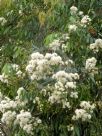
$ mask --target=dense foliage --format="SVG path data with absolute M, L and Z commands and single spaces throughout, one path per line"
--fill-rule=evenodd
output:
M 102 58 L 102 8 L 102 4 L 101 0 L 29 0 L 1 0 L 0 3 L 0 117 L 1 121 L 0 125 L 1 133 L 8 136 L 79 136 L 102 136 Z

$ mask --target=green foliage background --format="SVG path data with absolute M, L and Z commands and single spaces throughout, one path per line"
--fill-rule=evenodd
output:
M 23 71 L 26 62 L 27 64 L 29 54 L 33 51 L 39 51 L 44 52 L 48 49 L 47 45 L 56 38 L 62 33 L 66 33 L 68 25 L 71 20 L 69 11 L 71 6 L 74 5 L 80 10 L 84 11 L 84 13 L 89 15 L 93 21 L 90 26 L 84 30 L 79 32 L 83 34 L 82 37 L 78 34 L 75 35 L 75 37 L 71 37 L 70 45 L 68 47 L 66 54 L 68 57 L 74 59 L 76 63 L 76 71 L 80 71 L 82 73 L 80 66 L 84 66 L 84 63 L 87 57 L 93 55 L 86 47 L 90 43 L 94 42 L 96 38 L 102 38 L 102 0 L 13 0 L 1 0 L 0 5 L 0 17 L 4 16 L 7 22 L 4 26 L 0 26 L 0 48 L 3 50 L 0 50 L 0 72 L 5 71 L 8 75 L 10 68 L 10 63 L 15 63 L 21 65 Z M 96 83 L 92 77 L 85 80 L 81 79 L 79 89 L 80 99 L 98 101 L 96 102 L 102 101 L 102 71 L 101 71 L 99 76 L 95 77 L 97 82 L 101 81 L 101 83 L 96 84 Z M 89 124 L 81 124 L 77 121 L 76 128 L 76 132 L 73 133 L 72 136 L 102 136 L 102 104 L 99 104 L 94 116 L 94 121 Z M 1 91 L 12 98 L 17 94 L 12 90 L 17 90 L 20 85 L 25 83 L 19 81 L 15 81 L 17 80 L 13 79 L 13 84 L 9 86 L 0 85 Z M 51 136 L 68 136 L 63 124 L 58 132 L 57 126 L 54 122 L 57 122 L 62 117 L 63 113 L 60 113 L 56 118 L 56 114 L 53 120 L 54 128 L 52 126 L 53 133 Z M 95 56 L 99 63 L 101 69 L 102 67 L 102 59 L 100 62 L 99 58 L 102 58 L 102 52 Z M 95 30 L 95 35 L 89 31 L 90 29 Z M 73 52 L 73 58 L 71 56 L 70 52 Z M 60 52 L 61 56 L 65 55 Z M 45 136 L 50 136 L 49 133 Z M 22 134 L 17 135 L 21 136 Z M 43 134 L 40 136 L 44 136 Z M 44 114 L 43 119 L 45 115 Z

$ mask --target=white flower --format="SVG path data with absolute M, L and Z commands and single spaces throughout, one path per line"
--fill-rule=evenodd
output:
M 68 131 L 73 131 L 74 130 L 74 126 L 72 124 L 67 126 Z
M 67 45 L 63 44 L 62 45 L 62 50 L 65 51 L 66 51 L 67 47 Z
M 54 91 L 50 97 L 49 97 L 48 101 L 53 104 L 54 103 L 60 103 L 61 101 L 61 92 L 59 91 Z
M 10 125 L 11 125 L 16 117 L 16 112 L 15 111 L 11 112 L 13 111 L 8 111 L 4 113 L 3 114 L 1 120 L 2 122 L 9 126 Z
M 82 16 L 83 15 L 83 11 L 79 11 L 79 15 Z
M 17 91 L 18 96 L 19 98 L 22 94 L 24 90 L 25 91 L 26 90 L 22 87 L 20 87 Z
M 33 53 L 31 55 L 31 59 L 43 59 L 44 56 L 38 52 Z
M 18 123 L 22 124 L 19 126 L 24 127 L 25 125 L 26 124 L 30 121 L 31 117 L 32 117 L 30 112 L 22 110 L 21 110 L 19 114 L 18 113 L 16 120 L 17 118 Z
M 37 73 L 33 73 L 30 78 L 31 78 L 32 81 L 38 79 L 37 75 L 35 74 Z
M 21 110 L 19 114 L 17 115 L 15 123 L 20 125 L 21 128 L 29 134 L 32 134 L 33 126 L 31 122 L 32 118 L 32 117 L 31 113 L 27 111 Z
M 67 83 L 65 82 L 70 81 L 71 83 L 71 81 L 79 79 L 79 75 L 76 73 L 67 73 L 64 71 L 58 71 L 57 73 L 52 76 L 52 78 L 57 79 L 55 80 L 59 81 L 63 83 Z
M 71 92 L 70 97 L 72 98 L 76 98 L 74 99 L 78 98 L 78 92 Z
M 70 66 L 74 64 L 75 63 L 71 60 L 69 58 L 66 62 L 65 60 L 65 65 Z
M 35 97 L 34 101 L 32 102 L 34 103 L 38 103 L 36 104 L 40 105 L 40 98 L 39 97 Z
M 4 17 L 0 17 L 0 22 L 2 26 L 5 25 L 5 24 L 7 21 Z
M 12 66 L 13 70 L 18 71 L 19 69 L 19 65 L 15 64 L 12 64 Z
M 102 48 L 102 39 L 96 39 L 95 44 L 100 48 Z
M 42 89 L 41 92 L 45 97 L 47 93 L 47 90 L 46 89 Z
M 58 81 L 59 82 L 55 83 L 55 89 L 62 91 L 66 90 L 65 89 L 64 86 L 62 82 Z
M 36 127 L 42 123 L 42 120 L 37 117 L 35 118 L 34 119 L 34 126 Z
M 68 90 L 68 88 L 75 89 L 76 87 L 76 83 L 74 82 L 67 82 L 65 86 Z
M 27 64 L 26 70 L 27 72 L 32 73 L 33 71 L 33 67 L 30 63 L 28 66 Z
M 33 81 L 34 80 L 46 79 L 46 77 L 50 75 L 52 73 L 53 69 L 51 66 L 58 65 L 60 64 L 61 66 L 63 63 L 62 58 L 56 53 L 51 53 L 53 54 L 49 53 L 46 53 L 45 56 L 39 53 L 39 52 L 35 52 L 37 53 L 33 53 L 31 56 L 31 59 L 26 67 L 26 71 L 27 71 L 29 75 L 31 80 Z
M 52 58 L 51 56 L 50 62 L 49 60 L 50 65 L 57 65 L 62 63 L 62 58 L 59 56 L 53 56 Z
M 52 78 L 55 79 L 56 79 L 55 87 L 55 91 L 50 94 L 48 101 L 53 104 L 54 103 L 62 103 L 63 107 L 63 108 L 67 107 L 71 107 L 69 105 L 69 102 L 67 102 L 67 94 L 70 95 L 71 91 L 74 89 L 76 89 L 76 82 L 73 80 L 79 79 L 79 75 L 76 73 L 68 73 L 64 71 L 58 71 L 57 73 L 53 74 Z M 74 98 L 78 98 L 78 93 L 75 93 L 74 95 L 74 92 L 72 97 Z
M 83 101 L 80 103 L 80 107 L 85 109 L 86 110 L 92 111 L 95 107 L 95 105 L 93 104 L 91 105 L 89 101 Z
M 53 42 L 49 44 L 49 47 L 53 50 L 55 51 L 58 50 L 61 44 L 59 40 L 54 40 Z
M 23 77 L 24 75 L 20 69 L 19 71 L 17 71 L 16 75 L 19 77 Z
M 8 76 L 3 73 L 4 74 L 0 75 L 0 81 L 4 83 L 8 83 Z
M 86 113 L 86 111 L 82 109 L 77 109 L 76 108 L 75 113 L 77 116 L 77 118 L 80 118 L 82 116 L 84 116 L 82 115 Z
M 15 98 L 15 102 L 18 108 L 19 107 L 25 107 L 28 102 L 28 100 L 26 99 L 22 100 L 21 101 L 20 96 L 16 96 Z
M 70 39 L 69 34 L 67 33 L 63 34 L 62 35 L 62 39 L 65 41 Z
M 68 74 L 64 71 L 58 71 L 57 73 L 52 76 L 52 78 L 56 79 L 61 82 L 64 83 L 67 81 L 67 76 Z
M 89 24 L 90 21 L 91 23 L 91 20 L 88 15 L 86 15 L 82 18 L 81 23 L 84 24 Z
M 90 44 L 90 49 L 94 51 L 94 52 L 98 52 L 100 48 L 101 50 L 102 48 L 102 39 L 97 39 L 96 38 L 95 43 Z
M 78 10 L 77 7 L 73 6 L 70 8 L 71 13 L 76 14 Z
M 97 62 L 96 58 L 93 57 L 86 60 L 86 65 L 85 66 L 86 70 L 90 71 L 91 70 L 95 69 L 96 63 Z
M 81 109 L 76 109 L 75 112 L 75 114 L 72 118 L 72 120 L 77 120 L 82 119 L 82 121 L 86 121 L 91 119 L 91 114 L 87 112 L 85 111 L 87 110 Z
M 90 49 L 94 51 L 94 52 L 98 52 L 99 50 L 99 49 L 96 43 L 92 43 L 94 44 L 90 44 Z
M 62 100 L 63 108 L 69 108 L 70 110 L 71 107 L 69 102 L 63 101 Z
M 0 105 L 0 110 L 3 114 L 6 110 L 11 109 L 15 109 L 17 106 L 16 102 L 12 100 L 8 99 L 10 98 L 6 98 L 3 100 L 1 100 Z
M 22 14 L 22 10 L 19 10 L 18 12 L 21 16 Z
M 42 123 L 41 119 L 38 118 L 36 119 L 38 124 L 41 124 Z
M 75 25 L 69 25 L 69 32 L 75 32 L 77 30 L 77 26 Z
M 24 132 L 25 131 L 29 134 L 34 134 L 32 133 L 33 129 L 33 125 L 31 124 L 25 124 L 25 126 L 23 128 Z
M 45 58 L 46 59 L 50 60 L 52 56 L 52 54 L 50 53 L 46 53 Z M 55 56 L 57 55 L 56 53 Z

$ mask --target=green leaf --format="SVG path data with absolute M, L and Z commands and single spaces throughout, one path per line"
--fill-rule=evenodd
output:
M 58 38 L 60 35 L 60 33 L 51 33 L 53 34 L 49 34 L 45 39 L 44 42 L 47 47 L 53 40 Z
M 12 68 L 11 64 L 7 63 L 6 63 L 3 68 L 2 71 L 2 73 L 6 73 L 4 74 L 8 75 L 12 72 Z
M 75 126 L 74 131 L 75 129 L 75 134 L 76 136 L 80 136 L 80 131 L 78 126 Z

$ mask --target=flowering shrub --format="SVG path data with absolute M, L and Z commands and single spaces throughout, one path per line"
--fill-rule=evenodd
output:
M 31 83 L 31 89 L 28 87 L 23 88 L 23 87 L 18 88 L 17 92 L 17 96 L 13 98 L 13 100 L 7 97 L 2 94 L 0 96 L 0 110 L 2 114 L 1 121 L 5 124 L 10 128 L 14 127 L 13 133 L 17 132 L 17 127 L 18 125 L 18 130 L 31 135 L 42 133 L 46 134 L 44 131 L 45 127 L 49 132 L 51 128 L 52 127 L 50 126 L 55 124 L 51 123 L 53 120 L 53 116 L 57 116 L 60 112 L 65 114 L 65 117 L 63 117 L 67 120 L 64 122 L 65 127 L 72 126 L 73 128 L 72 132 L 73 130 L 74 132 L 74 120 L 77 120 L 82 119 L 82 121 L 89 121 L 91 118 L 96 105 L 92 104 L 91 106 L 90 102 L 84 101 L 81 102 L 77 100 L 78 98 L 77 86 L 77 82 L 80 78 L 78 74 L 79 73 L 75 73 L 69 72 L 64 68 L 72 68 L 73 62 L 72 60 L 63 61 L 62 57 L 61 57 L 55 53 L 47 53 L 44 55 L 38 52 L 36 52 L 31 54 L 31 59 L 25 69 L 25 73 L 29 81 L 29 84 L 27 82 L 27 87 Z M 12 65 L 14 69 L 19 70 L 17 65 L 16 64 Z M 3 82 L 9 85 L 9 81 L 8 79 L 6 83 L 5 80 L 0 80 Z M 49 124 L 45 121 L 47 117 L 47 121 L 51 124 Z M 77 108 L 79 105 L 82 109 Z M 59 132 L 51 132 L 53 134 Z M 47 80 L 49 80 L 50 81 L 46 84 Z M 56 127 L 61 127 L 60 124 Z M 36 130 L 37 129 L 40 131 L 36 132 Z M 68 128 L 67 132 L 68 131 L 70 131 Z M 33 91 L 33 87 L 35 88 Z M 66 117 L 69 116 L 70 118 Z M 18 75 L 17 78 L 19 78 Z
M 102 104 L 101 102 L 102 98 L 100 94 L 101 82 L 102 79 L 100 75 L 102 74 L 101 69 L 102 63 L 101 56 L 102 43 L 102 39 L 96 39 L 92 38 L 87 31 L 93 20 L 87 15 L 86 15 L 76 7 L 72 6 L 70 9 L 70 16 L 69 21 L 64 31 L 56 34 L 56 39 L 55 37 L 50 40 L 48 36 L 45 39 L 45 46 L 47 42 L 48 44 L 44 51 L 35 50 L 29 57 L 27 53 L 27 61 L 23 61 L 21 57 L 20 63 L 15 64 L 10 62 L 3 66 L 0 77 L 0 85 L 1 89 L 0 94 L 0 116 L 1 122 L 7 129 L 2 128 L 5 133 L 10 133 L 10 136 L 31 136 L 51 136 L 68 136 L 66 135 L 72 136 L 97 135 L 97 128 L 96 131 L 98 120 L 102 122 L 101 115 L 102 111 L 101 108 Z M 5 25 L 7 22 L 3 17 L 0 20 L 1 25 Z M 20 10 L 18 14 L 23 14 Z M 100 129 L 99 129 L 99 133 L 101 136 Z

